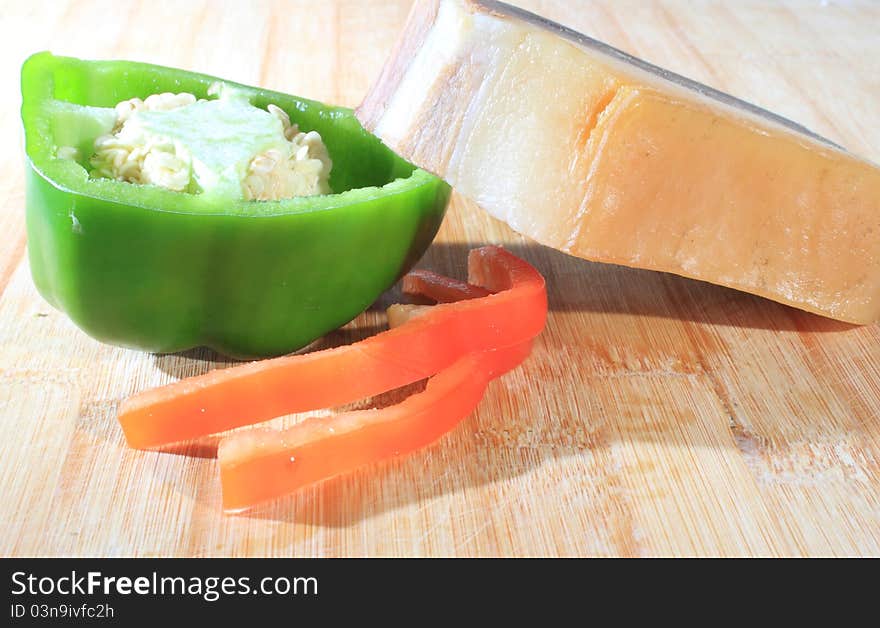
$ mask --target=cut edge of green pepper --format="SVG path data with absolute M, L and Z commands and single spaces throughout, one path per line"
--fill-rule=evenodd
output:
M 235 216 L 253 218 L 334 210 L 357 203 L 408 192 L 422 185 L 437 184 L 436 176 L 411 164 L 392 151 L 361 127 L 352 110 L 278 92 L 256 88 L 190 71 L 133 61 L 95 61 L 54 55 L 50 52 L 38 52 L 29 57 L 22 66 L 22 119 L 25 125 L 26 155 L 30 167 L 51 185 L 60 190 L 104 201 L 117 202 L 147 210 L 164 213 Z M 327 123 L 323 129 L 315 127 L 322 136 L 334 161 L 334 170 L 331 174 L 331 187 L 338 176 L 339 154 L 344 148 L 332 145 L 340 143 L 327 137 L 331 122 L 338 129 L 342 124 L 348 140 L 376 143 L 375 149 L 388 163 L 388 180 L 381 184 L 351 187 L 340 192 L 323 195 L 297 197 L 272 201 L 252 201 L 172 191 L 160 187 L 92 177 L 82 165 L 74 160 L 55 156 L 56 145 L 50 141 L 57 135 L 51 128 L 53 117 L 65 110 L 86 115 L 90 109 L 111 108 L 118 102 L 163 91 L 188 91 L 200 98 L 207 97 L 208 87 L 218 81 L 246 95 L 253 105 L 264 108 L 270 103 L 279 106 L 305 131 L 313 130 L 310 124 L 303 124 L 303 114 L 311 113 L 313 117 Z M 76 89 L 55 72 L 60 68 L 65 72 L 79 65 L 85 78 L 97 73 L 123 73 L 130 79 L 141 73 L 156 88 L 148 93 L 102 94 L 98 104 L 69 99 Z M 57 98 L 58 91 L 69 98 Z

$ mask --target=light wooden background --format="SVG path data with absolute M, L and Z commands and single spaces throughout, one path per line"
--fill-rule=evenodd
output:
M 0 555 L 196 556 L 481 555 L 880 555 L 880 327 L 853 328 L 734 291 L 666 275 L 582 262 L 527 242 L 461 199 L 455 199 L 441 234 L 422 265 L 461 276 L 467 248 L 483 242 L 506 242 L 547 274 L 552 311 L 547 328 L 529 363 L 492 385 L 477 414 L 431 449 L 327 483 L 244 517 L 222 516 L 216 461 L 127 450 L 114 416 L 118 402 L 130 393 L 213 368 L 218 358 L 200 350 L 181 356 L 155 356 L 99 344 L 84 335 L 35 293 L 26 261 L 17 81 L 21 61 L 40 49 L 89 58 L 126 58 L 173 65 L 353 107 L 378 71 L 407 13 L 408 1 L 159 2 L 7 0 L 0 3 L 0 83 L 7 89 L 0 105 L 0 456 Z M 669 68 L 777 111 L 876 161 L 880 161 L 880 2 L 543 1 L 522 0 L 522 5 Z M 378 309 L 327 340 L 331 344 L 361 337 L 383 321 Z

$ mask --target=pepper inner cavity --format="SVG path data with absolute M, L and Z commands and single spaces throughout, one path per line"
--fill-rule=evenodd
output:
M 198 99 L 191 93 L 165 93 L 151 95 L 145 99 L 133 98 L 115 105 L 116 124 L 110 133 L 99 136 L 94 143 L 94 153 L 89 160 L 91 177 L 113 179 L 130 183 L 155 185 L 174 191 L 207 194 L 249 200 L 274 200 L 331 193 L 328 181 L 333 164 L 320 134 L 315 131 L 302 132 L 283 110 L 271 104 L 264 110 L 252 105 L 244 95 L 215 83 L 207 94 L 220 96 L 210 100 Z M 56 153 L 58 157 L 75 158 L 75 150 L 62 146 Z

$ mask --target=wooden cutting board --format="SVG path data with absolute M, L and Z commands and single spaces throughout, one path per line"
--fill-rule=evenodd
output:
M 43 49 L 89 58 L 127 58 L 186 68 L 340 104 L 357 105 L 380 66 L 406 16 L 409 1 L 267 2 L 126 2 L 0 2 L 0 77 L 7 90 L 0 117 L 0 357 L 0 555 L 194 556 L 485 555 L 880 555 L 880 326 L 851 327 L 734 291 L 669 275 L 589 263 L 541 247 L 518 236 L 463 199 L 455 197 L 440 235 L 420 265 L 461 277 L 467 249 L 485 242 L 503 242 L 537 266 L 548 278 L 551 315 L 531 360 L 492 386 L 475 415 L 429 450 L 326 483 L 243 517 L 222 516 L 215 460 L 127 450 L 115 418 L 117 403 L 129 394 L 226 364 L 221 358 L 201 349 L 182 355 L 156 356 L 104 345 L 87 337 L 39 297 L 32 284 L 25 253 L 23 173 L 17 91 L 19 65 L 29 53 Z M 862 155 L 880 162 L 880 36 L 880 3 L 860 2 L 561 1 L 520 0 L 524 6 L 644 58 L 786 115 Z M 378 307 L 327 339 L 328 344 L 347 342 L 385 321 Z

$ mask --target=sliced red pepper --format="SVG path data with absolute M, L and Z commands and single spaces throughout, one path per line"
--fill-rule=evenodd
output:
M 140 448 L 157 447 L 196 438 L 288 414 L 342 405 L 416 382 L 444 370 L 468 354 L 519 345 L 535 337 L 543 329 L 548 309 L 544 279 L 533 267 L 500 247 L 488 246 L 470 251 L 468 261 L 469 282 L 496 294 L 437 306 L 397 327 L 353 344 L 303 355 L 287 356 L 215 371 L 135 395 L 121 404 L 118 417 L 130 446 Z
M 489 291 L 482 287 L 447 277 L 430 271 L 417 269 L 409 272 L 402 280 L 402 291 L 406 294 L 424 296 L 438 303 L 447 303 L 483 297 L 490 295 Z
M 406 323 L 413 318 L 424 314 L 432 310 L 436 306 L 428 305 L 404 304 L 392 304 L 386 311 L 389 328 L 393 328 L 398 327 Z
M 520 364 L 531 351 L 531 340 L 511 347 L 469 355 L 430 379 L 425 390 L 387 408 L 347 412 L 328 418 L 310 418 L 286 430 L 257 429 L 235 433 L 222 440 L 218 449 L 224 509 L 229 512 L 236 512 L 295 491 L 306 486 L 353 470 L 362 466 L 412 452 L 434 442 L 471 414 L 479 403 L 489 381 Z

